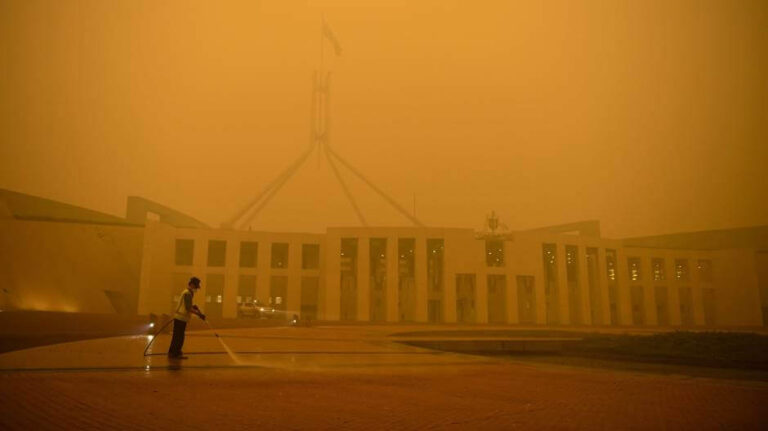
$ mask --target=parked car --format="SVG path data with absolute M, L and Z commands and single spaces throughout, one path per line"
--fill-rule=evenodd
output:
M 244 318 L 260 318 L 260 312 L 259 308 L 252 302 L 244 302 L 239 305 L 238 309 L 238 313 L 239 317 Z
M 261 318 L 270 319 L 278 318 L 280 316 L 284 316 L 284 312 L 277 309 L 272 306 L 264 306 L 258 305 L 257 308 L 259 311 Z

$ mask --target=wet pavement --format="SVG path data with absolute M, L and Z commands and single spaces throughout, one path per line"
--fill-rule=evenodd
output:
M 768 419 L 764 406 L 768 404 L 768 385 L 762 382 L 738 381 L 536 364 L 501 358 L 439 352 L 395 342 L 409 339 L 401 333 L 426 328 L 395 326 L 320 326 L 216 330 L 233 354 L 228 354 L 213 331 L 189 331 L 184 349 L 188 359 L 170 362 L 165 355 L 171 336 L 160 335 L 144 357 L 142 353 L 150 336 L 132 336 L 73 342 L 0 354 L 0 429 L 373 429 L 661 429 L 759 429 Z M 431 338 L 422 334 L 420 340 Z
M 187 333 L 184 348 L 185 360 L 171 360 L 166 356 L 171 334 L 160 334 L 152 343 L 145 357 L 143 351 L 152 339 L 151 335 L 129 336 L 65 343 L 0 354 L 0 371 L 42 370 L 137 369 L 148 370 L 168 368 L 245 367 L 287 368 L 308 370 L 329 368 L 338 369 L 390 366 L 404 366 L 411 367 L 453 364 L 482 363 L 490 359 L 474 356 L 453 354 L 410 346 L 396 342 L 404 337 L 391 338 L 390 334 L 403 331 L 404 327 L 360 327 L 356 326 L 324 327 L 285 327 L 191 331 Z

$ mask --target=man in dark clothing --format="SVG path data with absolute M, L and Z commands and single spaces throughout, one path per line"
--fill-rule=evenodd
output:
M 185 335 L 186 325 L 193 313 L 203 320 L 207 317 L 202 313 L 196 305 L 193 305 L 193 298 L 194 294 L 200 287 L 200 280 L 196 277 L 192 277 L 189 282 L 187 288 L 182 292 L 175 310 L 174 319 L 173 334 L 170 347 L 168 353 L 168 358 L 179 359 L 187 359 L 183 355 L 182 351 Z

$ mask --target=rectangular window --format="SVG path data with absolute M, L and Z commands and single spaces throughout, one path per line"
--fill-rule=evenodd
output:
M 555 324 L 559 323 L 559 305 L 558 282 L 557 259 L 557 248 L 555 244 L 543 244 L 542 248 L 543 256 L 545 298 L 546 320 L 548 324 Z
M 371 238 L 369 244 L 370 298 L 370 321 L 385 321 L 387 316 L 387 297 L 386 293 L 387 279 L 387 261 L 386 257 L 387 243 L 387 238 Z
M 690 275 L 688 263 L 688 259 L 675 259 L 675 276 L 676 280 L 681 281 L 690 281 Z
M 208 240 L 208 256 L 207 263 L 209 267 L 221 267 L 225 266 L 226 260 L 226 241 L 220 240 Z
M 275 310 L 282 311 L 286 311 L 287 299 L 287 290 L 288 278 L 285 276 L 272 276 L 270 282 L 270 294 L 269 303 Z
M 700 282 L 713 282 L 712 268 L 712 264 L 711 260 L 705 259 L 698 260 L 697 268 Z
M 240 243 L 240 255 L 239 266 L 242 268 L 254 268 L 257 266 L 258 248 L 258 242 L 250 242 L 244 241 Z
M 569 296 L 569 301 L 570 323 L 577 325 L 582 323 L 581 308 L 581 291 L 579 283 L 579 259 L 577 246 L 566 245 L 566 274 Z
M 476 281 L 475 274 L 456 274 L 456 308 L 457 322 L 462 323 L 473 323 L 476 321 L 475 306 L 475 289 Z
M 302 277 L 301 282 L 301 306 L 300 310 L 302 319 L 306 321 L 316 320 L 318 317 L 319 289 L 319 278 L 315 276 L 311 277 Z
M 630 297 L 631 303 L 632 319 L 633 325 L 644 325 L 645 323 L 644 291 L 643 286 L 636 285 L 630 287 Z
M 606 249 L 606 265 L 607 277 L 609 281 L 615 281 L 617 278 L 617 255 L 616 250 Z
M 504 266 L 504 242 L 501 240 L 492 240 L 490 239 L 485 241 L 486 255 L 486 262 L 487 266 L 492 267 L 500 267 Z
M 193 265 L 194 245 L 194 240 L 190 239 L 176 239 L 175 244 L 175 264 L 178 265 L 188 266 Z
M 653 281 L 665 281 L 665 267 L 664 269 L 665 264 L 664 259 L 660 258 L 652 258 Z
M 664 286 L 655 286 L 655 296 L 657 315 L 657 319 L 658 325 L 663 326 L 669 325 L 669 312 L 668 307 L 667 288 Z
M 271 243 L 271 268 L 287 268 L 288 266 L 289 245 L 286 243 Z
M 400 238 L 398 241 L 398 312 L 400 321 L 415 321 L 416 305 L 415 270 L 415 238 Z
M 429 294 L 434 295 L 442 293 L 443 287 L 443 267 L 444 245 L 444 239 L 427 239 L 427 268 L 428 290 Z
M 692 291 L 690 287 L 681 287 L 678 289 L 679 303 L 681 321 L 682 326 L 691 326 L 694 324 L 693 303 Z
M 222 317 L 223 309 L 223 297 L 225 282 L 224 274 L 208 274 L 204 288 L 205 292 L 205 302 L 204 311 L 207 316 L 219 318 Z
M 631 257 L 627 259 L 628 263 L 628 267 L 629 277 L 631 281 L 637 281 L 641 280 L 641 262 L 640 258 L 635 257 Z
M 617 254 L 616 250 L 610 249 L 606 249 L 606 267 L 608 282 L 608 293 L 610 320 L 610 325 L 618 325 L 619 321 L 618 294 L 618 287 L 616 283 L 617 277 Z
M 242 275 L 239 277 L 237 302 L 238 304 L 247 303 L 254 303 L 256 299 L 256 276 L 252 275 Z M 253 310 L 245 310 L 247 312 Z M 240 309 L 239 312 L 240 315 Z
M 487 298 L 488 322 L 491 323 L 507 323 L 507 296 L 506 275 L 490 274 L 487 277 L 487 287 L 488 291 Z
M 709 326 L 713 326 L 716 322 L 715 318 L 716 313 L 715 290 L 714 288 L 702 288 L 702 296 L 704 316 L 704 321 L 705 325 Z
M 341 238 L 340 263 L 340 320 L 356 320 L 357 316 L 357 262 L 358 238 Z
M 438 323 L 442 322 L 442 300 L 434 300 L 430 299 L 428 302 L 428 323 Z
M 308 270 L 309 269 L 319 269 L 320 253 L 320 248 L 319 244 L 302 244 L 302 269 Z
M 602 299 L 600 290 L 599 269 L 599 263 L 598 248 L 586 248 L 586 255 L 587 279 L 588 282 L 591 322 L 594 325 L 598 325 L 603 324 L 602 305 Z
M 536 309 L 535 302 L 534 277 L 521 275 L 516 277 L 517 283 L 518 307 L 518 313 L 519 323 L 524 324 L 531 324 L 535 323 Z

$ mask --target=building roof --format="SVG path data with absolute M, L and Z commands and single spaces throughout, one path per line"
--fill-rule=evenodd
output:
M 25 194 L 4 189 L 0 189 L 0 205 L 3 215 L 7 217 L 24 220 L 54 221 L 63 222 L 128 225 L 136 225 L 136 223 L 130 223 L 126 219 L 100 212 L 48 199 L 36 196 Z
M 624 246 L 631 247 L 685 249 L 710 250 L 741 248 L 747 248 L 763 250 L 768 250 L 768 226 L 755 226 L 740 228 L 715 230 L 692 232 L 653 236 L 629 238 L 623 240 Z
M 133 226 L 144 226 L 148 214 L 156 214 L 160 221 L 176 227 L 208 228 L 205 224 L 185 214 L 144 198 L 136 196 L 128 196 L 127 203 L 126 217 L 124 218 L 32 195 L 12 191 L 0 188 L 0 217 L 24 220 L 49 221 L 62 222 Z

